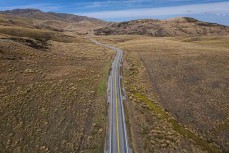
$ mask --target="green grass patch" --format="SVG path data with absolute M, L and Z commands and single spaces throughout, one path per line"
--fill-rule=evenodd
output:
M 220 151 L 214 145 L 209 143 L 205 140 L 201 138 L 183 126 L 177 122 L 177 120 L 173 118 L 165 111 L 159 106 L 155 104 L 149 99 L 143 95 L 137 93 L 133 95 L 142 101 L 146 104 L 154 111 L 157 116 L 163 119 L 165 119 L 171 123 L 174 130 L 186 138 L 193 140 L 195 143 L 196 144 L 200 146 L 207 151 L 213 153 L 219 153 Z
M 103 79 L 99 82 L 97 92 L 99 96 L 100 94 L 100 96 L 105 94 L 106 90 L 106 86 L 107 82 L 106 81 L 108 80 Z
M 102 78 L 99 83 L 98 86 L 97 90 L 97 94 L 100 96 L 103 95 L 105 95 L 107 90 L 107 82 L 108 76 L 112 61 L 110 59 L 106 64 L 103 69 Z

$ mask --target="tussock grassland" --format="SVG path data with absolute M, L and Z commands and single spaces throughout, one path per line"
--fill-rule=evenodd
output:
M 202 37 L 194 37 L 186 38 L 182 38 L 176 39 L 178 38 L 171 38 L 173 39 L 184 42 L 188 42 L 193 43 L 210 46 L 219 48 L 220 47 L 229 48 L 229 38 L 228 36 L 220 37 L 210 37 L 204 36 Z
M 154 38 L 138 36 L 110 36 L 106 37 L 98 37 L 99 40 L 119 47 L 124 50 L 124 66 L 125 84 L 128 92 L 129 100 L 126 106 L 129 114 L 131 137 L 133 148 L 136 152 L 220 152 L 218 151 L 228 152 L 229 148 L 229 138 L 227 134 L 229 129 L 228 123 L 229 115 L 227 110 L 229 109 L 228 98 L 228 81 L 229 75 L 228 71 L 229 61 L 228 37 L 198 37 Z
M 96 152 L 103 152 L 106 117 L 106 91 L 102 91 L 106 89 L 106 78 L 114 52 L 95 45 L 90 41 L 80 37 L 73 38 L 53 31 L 24 28 L 6 27 L 0 27 L 0 66 L 0 132 L 0 152 Z M 33 40 L 35 44 L 40 39 L 46 39 L 47 47 L 44 51 L 32 46 L 28 45 L 28 40 Z
M 74 38 L 63 34 L 61 33 L 56 32 L 43 29 L 26 28 L 13 26 L 0 26 L 0 34 L 2 34 L 11 36 L 22 37 L 26 37 L 37 40 L 44 42 L 51 40 L 61 42 L 73 42 L 74 40 Z

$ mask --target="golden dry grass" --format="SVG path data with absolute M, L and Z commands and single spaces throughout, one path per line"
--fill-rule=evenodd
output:
M 0 26 L 0 34 L 3 34 L 9 36 L 21 37 L 25 37 L 37 40 L 44 42 L 49 41 L 47 40 L 52 40 L 62 42 L 71 42 L 75 39 L 74 38 L 63 34 L 63 33 L 51 31 L 49 30 L 41 29 L 27 28 L 15 26 Z
M 124 68 L 126 85 L 130 101 L 127 105 L 127 109 L 130 117 L 130 128 L 132 137 L 133 147 L 136 152 L 186 152 L 184 151 L 197 152 L 207 151 L 209 152 L 228 151 L 228 141 L 229 137 L 226 134 L 228 130 L 228 112 L 229 106 L 227 100 L 228 90 L 228 70 L 229 62 L 228 37 L 212 37 L 178 38 L 154 38 L 138 36 L 110 36 L 108 37 L 98 37 L 98 39 L 107 43 L 116 45 L 124 50 Z M 172 133 L 171 138 L 167 138 L 167 132 Z M 169 113 L 169 118 L 163 115 Z M 176 142 L 171 145 L 168 141 Z
M 78 152 L 82 151 L 89 152 L 103 152 L 106 112 L 106 104 L 105 91 L 99 91 L 105 88 L 100 89 L 100 82 L 105 82 L 108 72 L 107 68 L 112 60 L 113 52 L 95 45 L 90 41 L 80 37 L 74 38 L 67 42 L 52 39 L 53 35 L 60 35 L 56 32 L 51 33 L 51 39 L 47 43 L 48 47 L 45 51 L 34 48 L 20 42 L 8 38 L 14 37 L 19 38 L 36 39 L 44 36 L 49 35 L 49 31 L 21 28 L 19 28 L 14 33 L 10 27 L 1 27 L 1 33 L 5 35 L 0 34 L 1 37 L 6 39 L 0 39 L 0 109 L 1 116 L 0 123 L 1 134 L 0 139 L 0 152 Z M 102 83 L 104 87 L 107 84 Z

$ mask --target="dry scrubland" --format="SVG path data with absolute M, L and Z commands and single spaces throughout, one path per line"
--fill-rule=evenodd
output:
M 62 33 L 42 29 L 26 28 L 10 25 L 2 25 L 0 28 L 0 127 L 0 152 L 29 152 L 88 152 L 103 152 L 105 127 L 106 109 L 106 79 L 113 56 L 113 52 L 97 46 L 85 38 L 67 36 Z
M 94 28 L 112 25 L 96 19 L 65 14 L 47 13 L 32 9 L 1 12 L 0 17 L 0 152 L 83 152 L 88 153 L 93 152 L 103 152 L 106 128 L 108 123 L 106 119 L 106 89 L 107 75 L 114 56 L 114 52 L 98 46 L 78 35 L 92 34 Z M 102 42 L 123 48 L 125 54 L 124 63 L 125 84 L 129 100 L 125 106 L 129 134 L 133 150 L 137 153 L 160 152 L 229 152 L 229 119 L 228 88 L 229 76 L 228 72 L 229 66 L 229 37 L 193 37 L 155 38 L 143 36 L 104 36 L 97 38 Z M 220 35 L 227 34 L 228 27 L 204 23 L 187 18 L 179 18 L 162 22 L 166 27 L 161 28 L 156 24 L 148 24 L 152 22 L 160 22 L 151 20 L 134 21 L 129 23 L 120 23 L 117 29 L 124 28 L 124 34 L 144 34 L 154 36 L 173 36 L 175 31 L 175 36 L 185 36 L 213 34 Z M 171 22 L 171 27 L 167 26 Z
M 187 38 L 183 37 L 178 38 L 154 38 L 139 36 L 110 36 L 106 37 L 97 37 L 100 41 L 120 47 L 124 50 L 124 66 L 125 84 L 129 100 L 126 104 L 126 110 L 128 114 L 128 124 L 133 148 L 135 152 L 203 152 L 229 152 L 229 105 L 228 101 L 229 65 L 229 37 L 191 37 Z

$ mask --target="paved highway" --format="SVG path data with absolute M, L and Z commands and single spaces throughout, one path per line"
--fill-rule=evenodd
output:
M 127 134 L 123 104 L 123 93 L 121 81 L 121 73 L 120 69 L 122 65 L 123 52 L 121 49 L 110 46 L 103 44 L 100 43 L 94 40 L 91 40 L 98 45 L 108 48 L 113 49 L 116 53 L 115 59 L 114 60 L 112 64 L 112 68 L 110 74 L 108 82 L 108 92 L 109 112 L 109 143 L 106 151 L 104 152 L 111 153 L 130 153 L 132 152 L 130 148 L 129 147 Z

